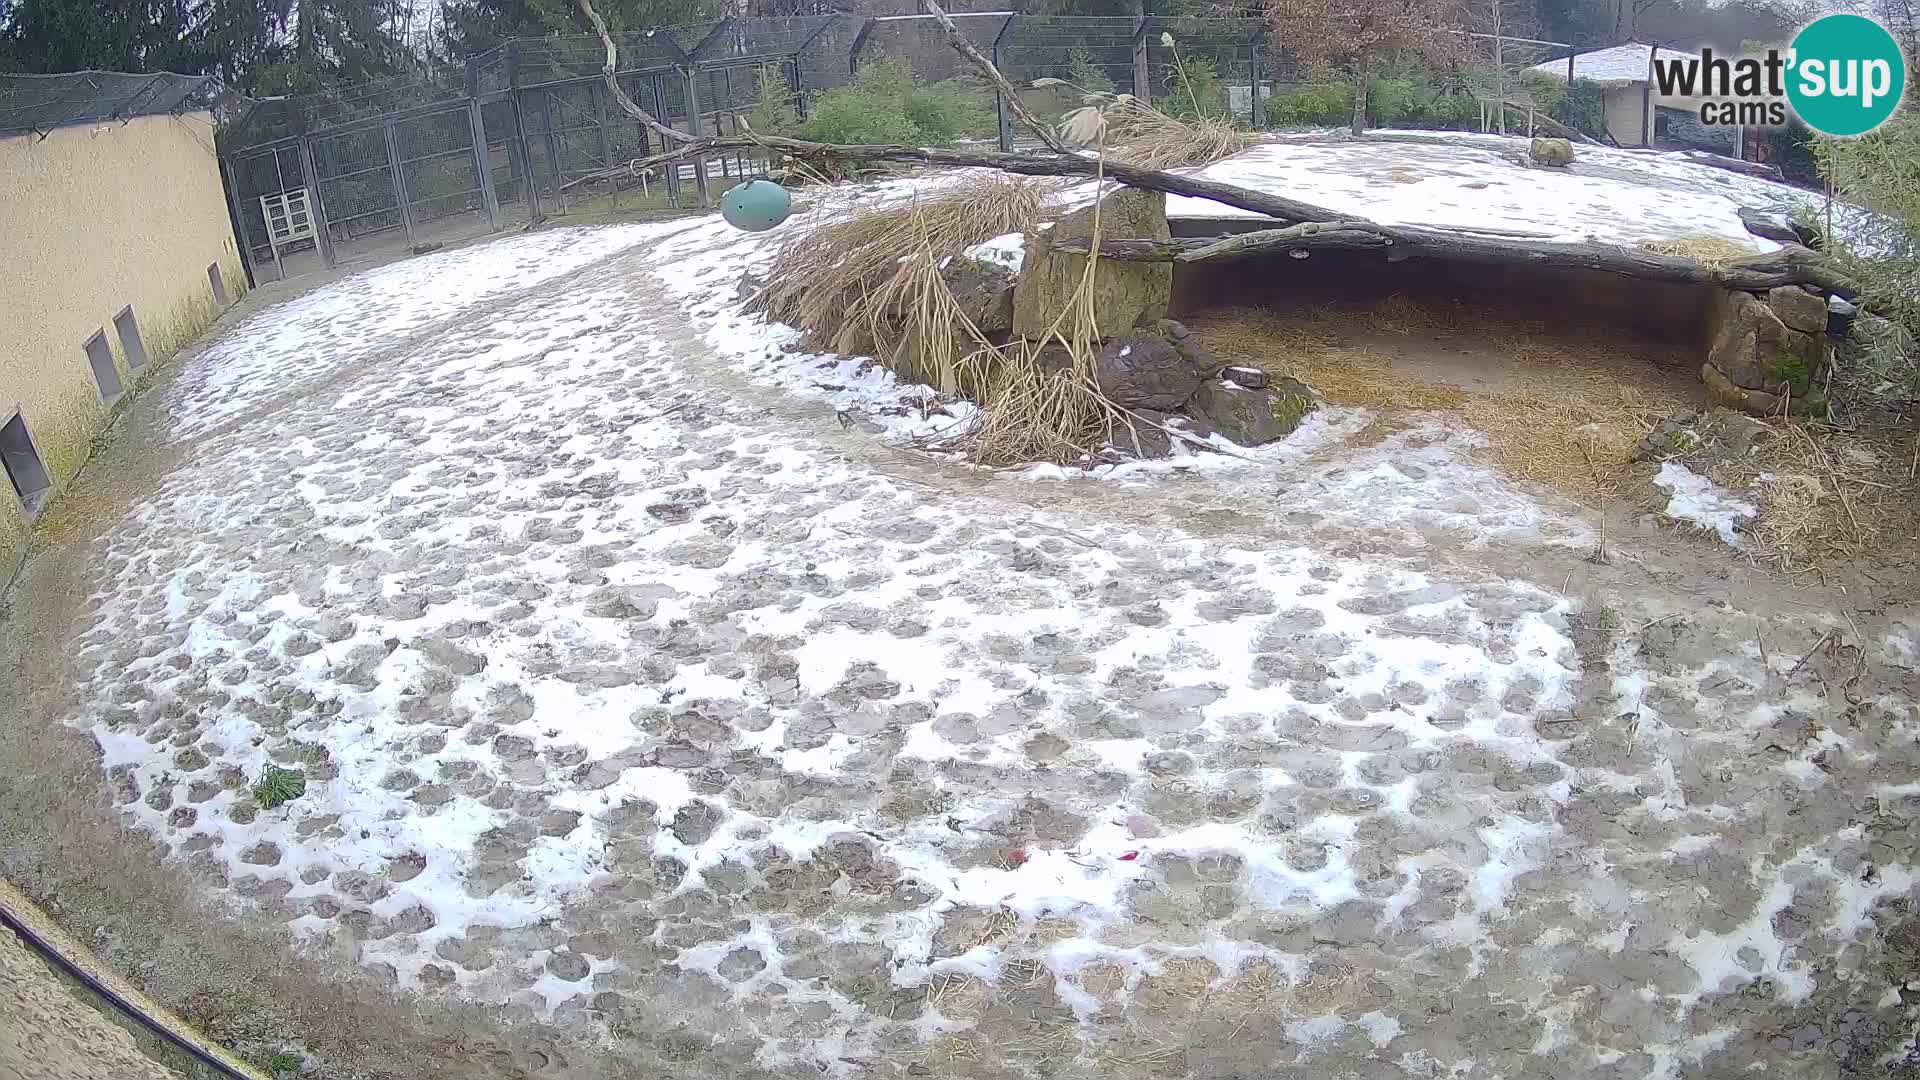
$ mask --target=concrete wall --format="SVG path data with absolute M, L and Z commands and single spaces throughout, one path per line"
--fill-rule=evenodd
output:
M 122 403 L 143 375 L 202 332 L 218 314 L 206 268 L 219 263 L 230 303 L 244 293 L 246 281 L 229 222 L 213 142 L 211 115 L 201 113 L 57 128 L 42 138 L 33 134 L 0 137 L 0 420 L 0 425 L 19 408 L 57 491 L 86 461 L 92 439 L 111 419 L 83 352 L 86 340 L 103 329 L 124 387 Z M 10 485 L 0 481 L 0 576 L 13 564 L 31 525 L 31 517 Z M 112 320 L 131 304 L 149 360 L 142 372 L 131 372 Z

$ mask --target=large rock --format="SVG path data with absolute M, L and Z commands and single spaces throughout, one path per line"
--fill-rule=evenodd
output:
M 1829 309 L 1827 299 L 1798 286 L 1782 286 L 1769 291 L 1767 301 L 1770 308 L 1787 328 L 1811 334 L 1824 333 L 1827 328 Z
M 1716 307 L 1717 323 L 1708 350 L 1707 365 L 1730 385 L 1771 398 L 1809 396 L 1813 388 L 1821 383 L 1831 354 L 1824 335 L 1789 329 L 1770 304 L 1747 292 L 1732 291 Z M 1752 411 L 1752 407 L 1726 400 L 1728 406 Z
M 1537 137 L 1531 140 L 1529 155 L 1536 164 L 1560 167 L 1570 166 L 1575 160 L 1573 145 L 1569 139 Z
M 1185 409 L 1202 433 L 1218 433 L 1243 446 L 1254 446 L 1280 439 L 1295 431 L 1306 415 L 1319 406 L 1321 398 L 1311 387 L 1292 378 L 1277 378 L 1264 389 L 1250 389 L 1224 379 L 1212 378 L 1203 382 Z
M 1014 296 L 1013 333 L 1030 340 L 1042 340 L 1064 312 L 1085 271 L 1086 256 L 1053 251 L 1058 242 L 1086 243 L 1091 238 L 1093 210 L 1090 206 L 1059 219 L 1052 228 L 1026 234 L 1025 257 Z M 1172 264 L 1123 262 L 1101 259 L 1095 273 L 1094 306 L 1100 339 L 1122 336 L 1140 324 L 1164 318 L 1171 294 Z M 1100 205 L 1102 239 L 1137 239 L 1170 240 L 1163 193 L 1125 187 L 1104 197 Z
M 1751 389 L 1734 383 L 1712 364 L 1703 365 L 1701 374 L 1711 400 L 1718 405 L 1757 416 L 1778 415 L 1789 409 L 1796 415 L 1820 415 L 1825 413 L 1827 405 L 1825 397 L 1819 391 L 1810 389 L 1807 394 L 1793 396 L 1790 402 L 1786 395 Z
M 1174 339 L 1156 334 L 1138 333 L 1108 339 L 1095 360 L 1094 376 L 1103 394 L 1120 407 L 1168 412 L 1181 408 L 1220 366 L 1200 351 Z
M 1005 334 L 1013 328 L 1013 300 L 1017 275 L 1007 267 L 961 255 L 952 259 L 941 269 L 941 275 L 962 311 L 984 335 Z
M 1123 417 L 1113 422 L 1109 440 L 1115 449 L 1128 456 L 1149 459 L 1164 458 L 1171 455 L 1172 442 L 1166 426 L 1171 417 L 1167 413 L 1146 409 L 1135 409 L 1130 417 Z

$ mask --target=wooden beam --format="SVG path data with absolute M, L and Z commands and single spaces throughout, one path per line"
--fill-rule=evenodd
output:
M 1471 234 L 1431 229 L 1383 226 L 1363 221 L 1346 220 L 1305 224 L 1220 238 L 1177 239 L 1168 242 L 1115 240 L 1101 244 L 1101 257 L 1124 261 L 1190 263 L 1319 250 L 1380 250 L 1390 258 L 1422 257 L 1483 264 L 1594 270 L 1642 279 L 1755 291 L 1786 285 L 1811 285 L 1848 298 L 1856 295 L 1859 285 L 1804 248 L 1789 248 L 1726 263 L 1705 263 L 1688 257 L 1655 255 L 1620 246 L 1586 242 L 1568 243 Z M 1086 247 L 1056 243 L 1055 251 L 1085 253 Z

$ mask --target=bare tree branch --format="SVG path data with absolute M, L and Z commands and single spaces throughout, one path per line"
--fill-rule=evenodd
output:
M 976 47 L 962 35 L 953 21 L 935 0 L 920 0 L 921 8 L 937 20 L 945 32 L 951 45 L 996 85 L 1009 110 L 1039 138 L 1052 151 L 1059 154 L 1070 154 L 1071 150 L 1059 140 L 1048 126 L 1040 122 L 1027 111 L 1010 83 Z
M 685 144 L 697 141 L 695 136 L 680 132 L 661 122 L 633 101 L 617 81 L 617 55 L 616 48 L 605 22 L 588 0 L 575 0 L 577 10 L 600 38 L 605 50 L 605 61 L 603 67 L 603 78 L 613 98 L 623 111 L 668 141 Z

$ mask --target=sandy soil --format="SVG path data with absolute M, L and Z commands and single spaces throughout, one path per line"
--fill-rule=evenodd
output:
M 1913 911 L 1920 682 L 1912 595 L 1791 589 L 1703 539 L 1632 519 L 1606 522 L 1608 562 L 1591 561 L 1599 524 L 1472 461 L 1473 436 L 1433 422 L 1375 436 L 1363 413 L 1332 411 L 1252 461 L 1109 481 L 984 476 L 888 448 L 814 399 L 747 383 L 701 329 L 723 305 L 719 267 L 690 306 L 683 264 L 720 234 L 679 224 L 562 240 L 581 260 L 529 284 L 511 266 L 553 265 L 542 248 L 445 253 L 329 287 L 235 327 L 136 405 L 120 438 L 47 523 L 64 542 L 33 559 L 8 600 L 0 788 L 0 867 L 153 993 L 255 1057 L 294 1047 L 326 1075 L 1208 1075 L 1526 1076 L 1879 1075 L 1906 1068 L 1920 996 L 1920 912 Z M 263 808 L 249 788 L 268 763 L 303 771 L 308 794 Z

